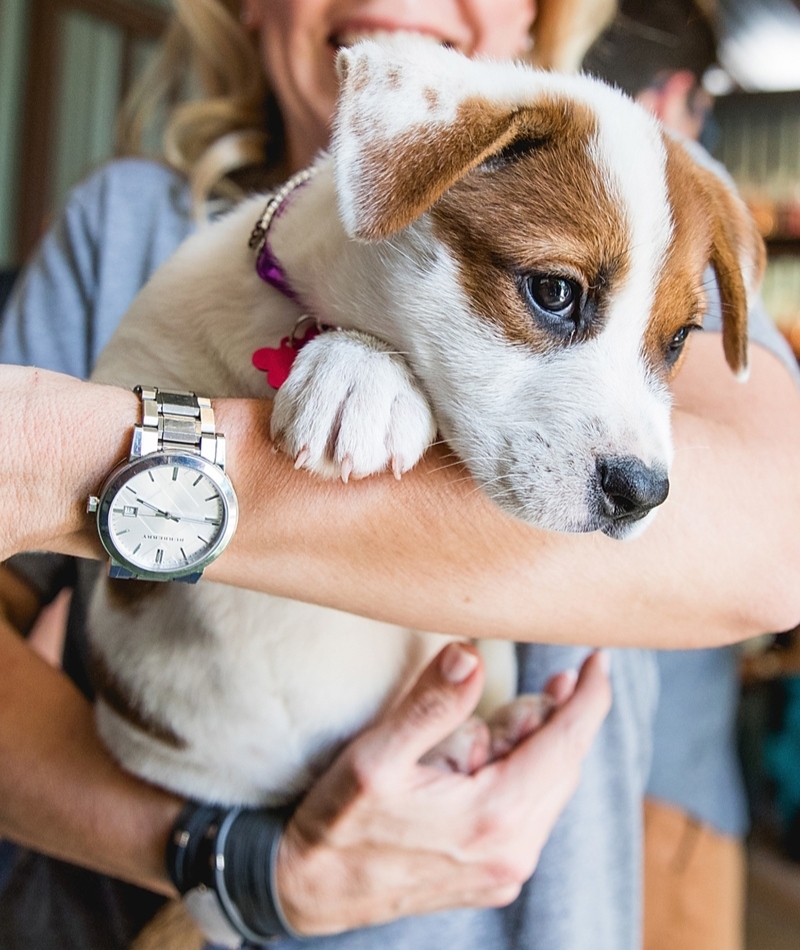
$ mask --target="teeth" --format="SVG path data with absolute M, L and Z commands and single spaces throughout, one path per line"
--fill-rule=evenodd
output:
M 398 30 L 394 31 L 375 29 L 377 30 L 361 30 L 345 31 L 333 37 L 334 46 L 348 48 L 363 40 L 369 40 L 381 43 L 393 43 L 399 40 L 410 39 L 427 42 L 436 45 L 450 45 L 444 41 L 430 34 L 416 32 L 409 30 Z

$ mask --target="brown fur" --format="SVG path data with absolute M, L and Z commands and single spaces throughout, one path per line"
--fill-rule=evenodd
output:
M 130 946 L 130 950 L 202 950 L 206 943 L 205 938 L 181 902 L 176 900 L 168 903 L 162 909 L 144 928 Z
M 756 271 L 748 276 L 748 283 L 755 288 L 760 283 L 765 265 L 765 249 L 754 223 L 739 198 L 712 172 L 696 164 L 683 148 L 667 137 L 665 141 L 668 152 L 667 179 L 675 227 L 675 231 L 656 296 L 653 318 L 646 337 L 645 349 L 652 362 L 656 360 L 675 332 L 686 323 L 700 324 L 706 301 L 703 285 L 703 270 L 709 262 L 716 272 L 722 308 L 724 353 L 731 368 L 737 374 L 747 370 L 747 330 L 748 296 L 742 269 L 752 267 Z
M 431 209 L 436 236 L 450 248 L 461 268 L 461 282 L 476 312 L 499 325 L 510 339 L 541 351 L 561 344 L 535 325 L 519 293 L 518 276 L 535 271 L 576 279 L 587 291 L 594 309 L 591 319 L 570 342 L 589 338 L 603 327 L 604 302 L 614 284 L 624 278 L 630 265 L 627 237 L 630 232 L 619 205 L 591 163 L 588 148 L 597 120 L 589 108 L 552 94 L 539 103 L 510 110 L 477 96 L 464 101 L 452 126 L 422 125 L 402 137 L 365 149 L 362 192 L 371 196 L 371 206 L 362 210 L 357 236 L 370 241 L 388 238 Z M 667 138 L 667 186 L 673 211 L 674 233 L 665 259 L 644 344 L 644 356 L 659 375 L 671 379 L 682 359 L 669 367 L 666 356 L 671 339 L 685 324 L 700 324 L 705 301 L 702 284 L 704 267 L 710 262 L 717 272 L 723 309 L 723 346 L 731 368 L 739 374 L 747 367 L 747 295 L 740 268 L 749 260 L 763 270 L 764 248 L 741 202 L 713 173 L 697 166 L 681 146 Z M 517 143 L 527 145 L 506 163 L 502 152 Z M 495 159 L 493 174 L 485 176 L 480 166 Z
M 756 288 L 760 286 L 766 264 L 766 249 L 755 223 L 741 200 L 711 173 L 699 168 L 698 173 L 705 189 L 710 205 L 714 212 L 711 263 L 716 273 L 719 286 L 723 320 L 723 343 L 726 359 L 733 370 L 738 373 L 748 368 L 748 337 L 747 332 L 748 298 L 746 286 Z M 744 270 L 751 270 L 745 283 Z
M 432 209 L 436 236 L 450 248 L 459 264 L 461 282 L 476 312 L 499 326 L 510 339 L 541 351 L 561 344 L 535 325 L 519 293 L 518 274 L 539 272 L 574 278 L 587 289 L 595 308 L 594 318 L 578 339 L 591 339 L 603 326 L 603 303 L 614 282 L 623 278 L 630 264 L 626 235 L 629 231 L 618 205 L 589 160 L 588 148 L 595 131 L 595 120 L 588 108 L 553 99 L 548 105 L 550 115 L 543 119 L 540 112 L 528 118 L 523 134 L 532 140 L 543 129 L 542 139 L 518 158 L 487 173 L 478 168 L 452 187 Z
M 360 62 L 350 66 L 345 60 L 340 59 L 337 64 L 340 80 L 343 81 L 346 79 L 354 91 L 362 91 L 370 84 L 370 74 L 366 63 Z
M 440 101 L 440 93 L 433 87 L 426 87 L 423 91 L 423 95 L 431 110 L 438 108 Z
M 356 236 L 368 240 L 388 238 L 410 224 L 433 205 L 449 188 L 484 161 L 519 139 L 542 141 L 559 139 L 570 134 L 572 120 L 577 116 L 587 134 L 593 121 L 590 111 L 554 96 L 532 106 L 526 106 L 510 111 L 482 98 L 472 98 L 464 101 L 459 107 L 456 121 L 447 127 L 426 124 L 408 132 L 402 139 L 383 142 L 367 151 L 362 173 L 364 193 L 370 195 L 373 201 Z
M 670 341 L 680 329 L 688 324 L 701 325 L 707 299 L 703 287 L 703 273 L 710 259 L 711 237 L 711 223 L 708 205 L 698 184 L 694 163 L 680 146 L 666 138 L 665 144 L 667 148 L 666 181 L 673 222 L 673 232 L 656 290 L 650 318 L 645 334 L 643 347 L 645 358 L 655 373 L 663 378 L 673 378 L 683 359 L 683 353 L 671 368 L 665 362 L 665 354 Z
M 132 690 L 110 670 L 103 656 L 94 650 L 90 657 L 90 669 L 92 682 L 98 696 L 121 717 L 139 729 L 165 744 L 177 749 L 186 748 L 186 742 L 168 725 L 158 720 L 151 714 L 142 709 L 140 701 Z
M 396 89 L 400 87 L 402 82 L 402 71 L 398 66 L 387 71 L 386 80 L 389 88 Z
M 110 602 L 114 607 L 130 614 L 136 614 L 141 603 L 163 593 L 166 589 L 164 584 L 156 581 L 129 580 L 105 578 Z

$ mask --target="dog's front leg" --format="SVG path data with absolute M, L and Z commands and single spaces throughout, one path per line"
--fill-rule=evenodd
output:
M 299 352 L 288 378 L 276 395 L 271 425 L 273 441 L 296 460 L 296 465 L 326 477 L 363 477 L 391 468 L 396 477 L 414 466 L 436 436 L 436 427 L 427 399 L 402 356 L 385 343 L 359 331 L 330 331 L 317 336 Z

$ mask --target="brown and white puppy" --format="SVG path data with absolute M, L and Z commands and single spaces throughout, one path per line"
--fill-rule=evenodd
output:
M 401 48 L 365 43 L 341 54 L 342 91 L 332 149 L 275 220 L 268 239 L 301 305 L 267 286 L 256 276 L 248 238 L 265 200 L 256 197 L 188 241 L 140 294 L 98 364 L 95 379 L 129 385 L 142 382 L 221 395 L 266 396 L 274 394 L 250 364 L 253 351 L 289 335 L 303 313 L 342 330 L 321 335 L 304 348 L 274 404 L 275 439 L 305 467 L 326 476 L 365 476 L 391 467 L 399 474 L 414 465 L 438 430 L 465 462 L 476 481 L 503 509 L 536 526 L 559 531 L 597 531 L 622 539 L 641 531 L 666 496 L 671 458 L 669 381 L 679 367 L 686 335 L 703 320 L 706 265 L 715 267 L 722 300 L 725 354 L 734 373 L 747 373 L 747 300 L 760 276 L 763 251 L 743 205 L 714 174 L 698 166 L 640 107 L 598 82 L 465 58 L 422 42 Z M 320 607 L 210 584 L 165 586 L 130 607 L 104 582 L 98 585 L 90 623 L 93 649 L 107 685 L 98 702 L 98 728 L 125 767 L 187 795 L 229 803 L 275 804 L 299 794 L 345 739 L 376 715 L 441 646 L 445 638 L 397 628 Z M 510 649 L 499 644 L 491 653 L 492 706 L 513 695 L 514 671 Z

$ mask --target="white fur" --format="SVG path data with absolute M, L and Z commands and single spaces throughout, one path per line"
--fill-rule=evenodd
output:
M 355 331 L 322 334 L 305 346 L 298 355 L 289 377 L 282 387 L 273 412 L 272 431 L 286 434 L 280 438 L 282 448 L 293 457 L 303 458 L 303 467 L 324 476 L 361 477 L 392 468 L 398 477 L 416 463 L 435 437 L 436 427 L 428 402 L 403 357 L 380 340 Z
M 349 332 L 320 337 L 307 347 L 275 401 L 274 430 L 286 448 L 308 467 L 326 476 L 352 470 L 356 475 L 412 467 L 434 437 L 436 424 L 487 493 L 515 516 L 546 528 L 575 531 L 596 529 L 588 492 L 598 455 L 632 455 L 667 469 L 671 458 L 668 394 L 646 368 L 640 348 L 655 285 L 672 229 L 666 188 L 640 184 L 638 164 L 646 164 L 660 182 L 665 153 L 651 121 L 624 98 L 593 81 L 538 73 L 517 66 L 472 62 L 421 43 L 400 60 L 400 82 L 388 79 L 399 55 L 366 44 L 345 55 L 349 68 L 370 71 L 364 96 L 343 100 L 332 158 L 320 157 L 316 176 L 296 193 L 273 227 L 269 239 L 307 313 Z M 89 624 L 95 649 L 140 703 L 140 712 L 170 726 L 187 744 L 180 749 L 157 743 L 101 703 L 97 717 L 102 735 L 123 764 L 153 781 L 193 796 L 253 804 L 283 802 L 304 788 L 342 742 L 388 704 L 448 638 L 408 631 L 311 605 L 201 582 L 196 589 L 174 584 L 131 614 L 114 606 L 103 583 L 98 586 Z M 451 254 L 435 239 L 427 214 L 390 239 L 370 244 L 347 238 L 370 212 L 364 146 L 352 126 L 367 130 L 366 140 L 391 139 L 423 126 L 435 143 L 437 129 L 451 121 L 462 98 L 475 93 L 510 108 L 553 92 L 573 96 L 596 112 L 601 131 L 588 156 L 622 207 L 632 251 L 631 277 L 615 292 L 605 330 L 587 343 L 538 354 L 514 342 L 473 312 Z M 250 362 L 253 351 L 288 336 L 303 310 L 258 279 L 247 242 L 264 200 L 256 197 L 187 242 L 141 292 L 98 363 L 95 379 L 120 384 L 148 383 L 220 396 L 271 396 L 272 392 Z M 516 688 L 510 644 L 493 647 L 490 680 L 496 705 Z M 434 110 L 423 90 L 434 85 L 440 97 Z
M 122 615 L 109 600 L 107 586 L 101 582 L 96 588 L 91 614 L 92 637 L 116 668 L 123 670 L 128 687 L 141 699 L 141 711 L 166 723 L 189 744 L 181 750 L 153 740 L 100 701 L 97 721 L 102 738 L 129 769 L 154 782 L 200 798 L 232 803 L 283 803 L 305 789 L 336 747 L 390 702 L 409 676 L 418 671 L 450 638 L 415 633 L 324 608 L 203 582 L 194 591 L 181 584 L 142 604 L 133 615 Z

